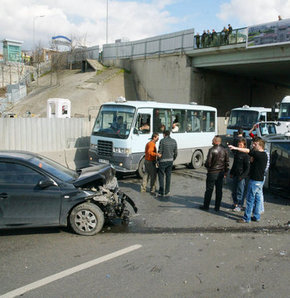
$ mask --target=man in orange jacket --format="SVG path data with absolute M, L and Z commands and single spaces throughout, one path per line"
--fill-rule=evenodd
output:
M 159 134 L 157 133 L 153 133 L 152 138 L 152 140 L 146 144 L 145 151 L 145 171 L 142 182 L 141 188 L 141 192 L 146 192 L 147 182 L 150 178 L 150 191 L 153 195 L 154 194 L 156 190 L 156 180 L 157 174 L 156 163 L 157 157 L 161 157 L 161 154 L 158 153 L 156 148 L 156 144 L 159 139 Z

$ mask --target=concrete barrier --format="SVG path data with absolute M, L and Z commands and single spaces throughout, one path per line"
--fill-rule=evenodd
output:
M 81 168 L 86 167 L 89 165 L 88 155 L 88 151 L 89 147 L 81 147 L 83 148 L 63 149 L 65 150 L 53 151 L 49 151 L 38 153 L 61 164 L 66 167 L 71 169 L 74 170 Z

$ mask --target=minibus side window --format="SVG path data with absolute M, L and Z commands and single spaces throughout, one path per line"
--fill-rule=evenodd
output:
M 176 132 L 183 133 L 185 130 L 185 110 L 173 110 L 172 113 L 172 132 Z
M 171 110 L 167 109 L 154 109 L 153 112 L 153 132 L 157 132 L 159 133 L 164 131 L 165 130 L 171 130 Z
M 135 131 L 139 133 L 145 134 L 149 134 L 150 132 L 151 115 L 149 114 L 138 114 L 135 126 Z

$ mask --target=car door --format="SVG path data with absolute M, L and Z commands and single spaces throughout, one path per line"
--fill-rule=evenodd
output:
M 0 226 L 34 226 L 57 225 L 59 224 L 61 201 L 61 192 L 58 186 L 50 186 L 43 189 L 38 186 L 38 182 L 42 179 L 48 178 L 42 173 L 26 165 L 14 162 L 0 162 Z
M 272 143 L 271 150 L 271 160 L 269 177 L 270 181 L 270 188 L 274 190 L 279 190 L 287 193 L 289 198 L 290 188 L 290 142 L 281 142 L 277 141 Z

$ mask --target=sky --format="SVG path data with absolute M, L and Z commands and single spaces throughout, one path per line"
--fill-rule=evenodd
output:
M 290 0 L 25 0 L 0 0 L 0 40 L 9 39 L 23 41 L 23 49 L 30 50 L 35 45 L 49 48 L 52 36 L 63 35 L 73 40 L 75 44 L 83 46 L 101 45 L 106 43 L 106 23 L 108 10 L 108 43 L 114 43 L 117 38 L 126 41 L 132 41 L 193 28 L 200 33 L 205 29 L 220 31 L 230 23 L 234 29 L 278 20 L 278 15 L 281 15 L 283 19 L 290 18 Z

